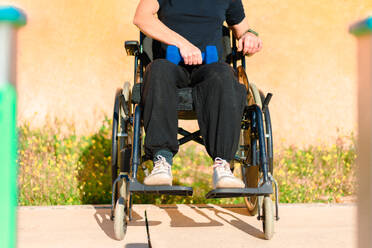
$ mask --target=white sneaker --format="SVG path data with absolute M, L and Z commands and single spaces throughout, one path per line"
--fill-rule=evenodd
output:
M 145 185 L 154 186 L 161 186 L 159 185 L 167 186 L 171 186 L 172 184 L 173 176 L 172 178 L 171 166 L 166 160 L 163 156 L 158 155 L 156 158 L 157 159 L 154 163 L 154 167 L 150 175 L 148 176 L 144 179 L 144 183 Z
M 229 163 L 227 161 L 220 158 L 216 158 L 213 166 L 214 170 L 213 177 L 213 187 L 214 189 L 219 188 L 244 188 L 245 186 L 244 182 L 241 180 L 235 177 L 231 171 Z

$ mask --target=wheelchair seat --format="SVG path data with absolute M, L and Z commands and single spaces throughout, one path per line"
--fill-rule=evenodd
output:
M 192 88 L 179 88 L 181 89 L 177 89 L 178 101 L 177 107 L 178 113 L 178 118 L 184 120 L 192 120 L 197 119 L 197 118 L 193 102 L 192 93 Z

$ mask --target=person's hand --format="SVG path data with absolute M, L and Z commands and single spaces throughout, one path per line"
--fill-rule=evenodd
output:
M 198 65 L 203 63 L 202 59 L 202 55 L 200 49 L 195 46 L 189 42 L 185 42 L 185 43 L 179 46 L 180 54 L 184 61 L 184 64 L 189 65 Z
M 239 52 L 242 51 L 244 56 L 245 55 L 248 54 L 252 55 L 258 52 L 262 49 L 262 40 L 254 34 L 249 32 L 247 32 L 239 39 L 238 44 L 238 50 Z

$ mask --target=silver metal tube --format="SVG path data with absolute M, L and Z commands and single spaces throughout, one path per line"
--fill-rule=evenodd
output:
M 0 85 L 11 83 L 15 83 L 15 64 L 14 55 L 15 51 L 14 36 L 14 28 L 12 24 L 8 23 L 0 23 Z

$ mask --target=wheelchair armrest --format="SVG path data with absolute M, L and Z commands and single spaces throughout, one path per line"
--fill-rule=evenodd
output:
M 128 56 L 134 56 L 138 55 L 140 47 L 139 46 L 139 42 L 137 41 L 125 41 L 125 48 Z

